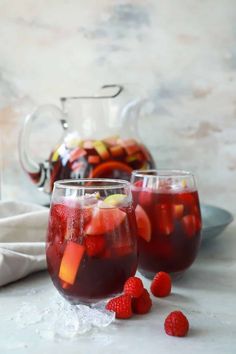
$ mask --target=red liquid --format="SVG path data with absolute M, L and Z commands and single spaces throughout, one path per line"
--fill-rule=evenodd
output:
M 170 192 L 156 192 L 133 190 L 133 197 L 135 206 L 139 204 L 148 216 L 146 224 L 142 233 L 143 237 L 138 237 L 139 263 L 139 269 L 141 273 L 150 278 L 159 271 L 165 271 L 171 273 L 179 273 L 187 269 L 193 262 L 197 254 L 200 242 L 201 218 L 198 195 L 196 191 L 187 191 L 178 193 Z M 145 234 L 145 228 L 146 226 L 147 234 Z M 147 232 L 151 229 L 151 234 Z
M 63 296 L 73 303 L 92 303 L 122 291 L 125 281 L 131 276 L 135 274 L 137 267 L 137 246 L 136 225 L 133 208 L 129 207 L 117 208 L 109 208 L 108 214 L 102 208 L 102 214 L 95 214 L 100 212 L 99 207 L 91 208 L 70 207 L 63 204 L 55 204 L 51 206 L 51 211 L 48 230 L 46 251 L 48 270 L 55 286 Z M 101 219 L 104 226 L 101 226 Z
M 73 148 L 64 143 L 50 155 L 49 161 L 50 165 L 50 189 L 52 192 L 53 184 L 56 180 L 86 178 L 86 177 L 93 178 L 99 177 L 104 178 L 124 179 L 129 180 L 132 170 L 137 169 L 147 169 L 155 167 L 154 161 L 146 148 L 133 139 L 121 139 L 117 137 L 113 137 L 98 141 L 93 140 L 77 142 Z

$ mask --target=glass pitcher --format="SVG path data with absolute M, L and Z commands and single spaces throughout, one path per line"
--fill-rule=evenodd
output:
M 43 191 L 50 194 L 56 180 L 100 177 L 107 178 L 117 178 L 129 180 L 133 169 L 150 169 L 155 167 L 154 161 L 149 151 L 139 140 L 138 127 L 138 117 L 143 101 L 138 97 L 130 99 L 125 92 L 125 88 L 119 85 L 106 85 L 101 88 L 100 94 L 92 96 L 66 97 L 61 98 L 61 109 L 53 105 L 45 105 L 40 107 L 32 114 L 26 117 L 19 141 L 19 151 L 21 164 L 34 183 Z M 39 118 L 44 116 L 59 123 L 63 131 L 62 139 L 53 150 L 48 152 L 49 156 L 45 161 L 37 162 L 29 148 L 29 139 L 35 121 Z

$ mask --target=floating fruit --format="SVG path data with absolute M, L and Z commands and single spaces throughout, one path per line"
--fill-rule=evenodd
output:
M 169 208 L 168 204 L 157 204 L 156 206 L 155 204 L 156 221 L 157 229 L 161 234 L 169 236 L 174 230 L 174 220 L 171 211 L 170 206 Z
M 182 222 L 184 229 L 185 232 L 188 237 L 191 238 L 196 234 L 197 230 L 197 220 L 195 215 L 189 214 L 190 215 L 186 215 L 182 218 Z
M 108 159 L 110 156 L 110 155 L 105 144 L 102 141 L 98 140 L 93 143 L 95 149 L 101 158 L 104 160 Z
M 121 210 L 117 208 L 105 207 L 107 208 L 95 207 L 94 209 L 92 218 L 86 229 L 86 234 L 89 235 L 98 235 L 103 234 L 109 232 L 113 230 L 121 224 L 124 220 L 126 216 L 126 213 Z
M 59 158 L 60 154 L 59 156 L 59 152 L 57 148 L 52 155 L 51 160 L 52 162 L 56 162 Z
M 91 171 L 90 175 L 89 177 L 91 178 L 107 176 L 115 170 L 116 170 L 127 173 L 127 174 L 131 174 L 132 170 L 132 168 L 128 166 L 128 165 L 118 161 L 108 161 L 110 162 L 105 162 L 99 165 Z
M 138 236 L 142 237 L 145 241 L 149 242 L 151 239 L 151 224 L 148 216 L 144 209 L 139 205 L 137 205 L 135 211 L 136 218 L 138 231 Z
M 102 253 L 105 247 L 105 240 L 104 235 L 87 235 L 85 239 L 85 245 L 87 254 L 91 257 L 97 256 Z
M 114 194 L 109 196 L 104 199 L 104 202 L 110 205 L 111 206 L 117 206 L 122 203 L 127 196 L 124 194 Z
M 194 208 L 196 204 L 196 201 L 193 194 L 188 192 L 178 193 L 178 198 L 179 204 L 183 204 L 185 208 L 185 213 L 190 214 L 194 213 Z
M 117 142 L 117 144 L 121 145 L 125 150 L 127 154 L 127 155 L 131 155 L 139 151 L 140 151 L 138 143 L 133 139 L 118 139 Z
M 51 226 L 54 230 L 55 234 L 56 234 L 58 239 L 62 242 L 64 241 L 65 233 L 66 235 L 67 224 L 67 220 L 69 209 L 68 207 L 63 204 L 53 204 L 51 210 L 51 214 L 50 218 L 51 222 Z
M 184 209 L 184 205 L 182 204 L 173 204 L 172 208 L 173 210 L 173 216 L 177 219 L 181 219 L 181 218 L 183 215 Z
M 97 155 L 90 155 L 88 158 L 88 162 L 92 164 L 98 164 L 100 161 L 100 157 Z
M 114 146 L 110 147 L 110 151 L 112 156 L 114 157 L 118 157 L 124 154 L 124 149 L 119 145 Z
M 148 206 L 152 203 L 153 198 L 153 194 L 152 191 L 146 190 L 142 190 L 139 194 L 139 201 L 140 205 L 147 207 Z
M 86 248 L 82 245 L 78 244 L 71 241 L 68 241 L 63 255 L 60 267 L 59 274 L 59 278 L 69 284 L 73 285 L 83 256 L 85 249 Z
M 139 152 L 133 155 L 132 155 L 126 157 L 126 161 L 130 163 L 136 161 L 142 161 L 143 159 L 143 155 Z
M 69 161 L 72 162 L 80 158 L 81 157 L 86 155 L 88 153 L 85 150 L 79 147 L 75 149 L 70 153 L 70 156 Z
M 103 141 L 107 144 L 111 146 L 115 146 L 117 143 L 118 138 L 119 140 L 119 136 L 110 136 L 112 137 L 105 138 Z
M 142 187 L 143 183 L 142 179 L 139 180 L 134 183 L 134 185 L 135 187 L 140 188 Z
M 86 149 L 93 149 L 94 145 L 94 142 L 91 140 L 85 140 L 83 143 L 83 148 Z

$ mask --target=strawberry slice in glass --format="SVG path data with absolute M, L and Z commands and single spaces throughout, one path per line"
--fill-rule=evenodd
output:
M 197 219 L 195 215 L 191 214 L 187 215 L 185 215 L 182 219 L 182 223 L 184 231 L 188 238 L 191 238 L 195 236 L 197 232 Z
M 171 209 L 169 205 L 167 204 L 156 204 L 155 206 L 156 224 L 157 228 L 161 234 L 168 236 L 169 235 L 174 231 L 174 221 L 172 215 Z
M 111 231 L 118 227 L 124 220 L 127 214 L 118 208 L 108 207 L 102 207 L 96 206 L 93 211 L 93 215 L 91 220 L 89 224 L 87 225 L 86 230 L 86 234 L 89 235 L 98 235 L 106 233 Z
M 88 256 L 93 257 L 100 255 L 104 250 L 105 248 L 105 244 L 106 244 L 104 235 L 87 235 L 85 239 L 85 245 Z

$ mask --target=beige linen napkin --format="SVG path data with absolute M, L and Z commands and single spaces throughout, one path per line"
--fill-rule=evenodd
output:
M 46 268 L 45 249 L 45 241 L 47 226 L 49 209 L 38 205 L 13 201 L 7 201 L 5 202 L 0 202 L 0 286 L 1 286 L 24 277 L 29 274 Z

